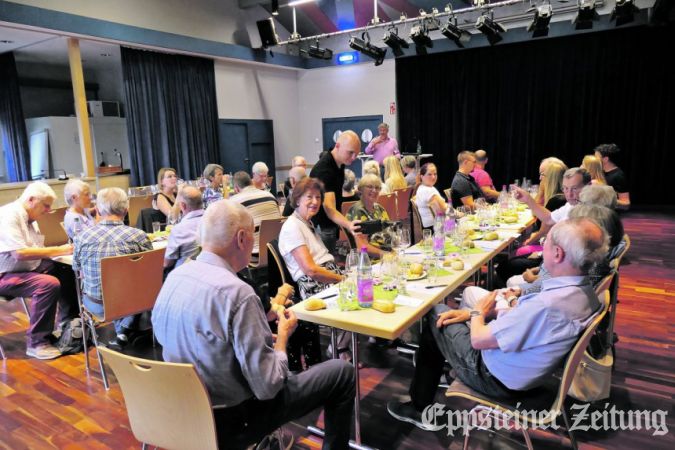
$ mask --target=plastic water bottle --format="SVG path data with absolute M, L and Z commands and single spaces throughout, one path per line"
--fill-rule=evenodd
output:
M 367 252 L 367 248 L 363 246 L 360 254 L 357 271 L 357 297 L 359 306 L 363 308 L 370 308 L 372 305 L 374 296 L 373 287 L 372 267 Z
M 444 231 L 447 237 L 450 237 L 453 232 L 456 225 L 456 217 L 454 209 L 452 206 L 448 205 L 445 215 Z
M 81 222 L 79 217 L 75 217 L 72 229 L 73 231 L 73 238 L 79 234 L 83 229 L 83 226 Z
M 439 214 L 435 218 L 434 226 L 433 247 L 433 251 L 436 256 L 443 256 L 444 251 L 445 239 L 445 220 L 444 216 Z

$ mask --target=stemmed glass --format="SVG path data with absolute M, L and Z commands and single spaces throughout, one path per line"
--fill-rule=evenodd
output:
M 352 249 L 347 256 L 345 263 L 345 270 L 348 278 L 355 280 L 356 279 L 358 264 L 359 255 L 356 249 Z
M 410 229 L 407 227 L 401 227 L 397 232 L 397 241 L 398 246 L 397 247 L 401 253 L 404 253 L 406 248 L 410 247 L 411 243 Z

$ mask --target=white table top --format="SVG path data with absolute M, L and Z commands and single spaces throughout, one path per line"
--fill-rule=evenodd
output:
M 52 260 L 59 262 L 63 264 L 72 265 L 73 261 L 73 255 L 65 255 L 63 256 L 53 257 Z M 166 247 L 168 243 L 168 239 L 163 239 L 156 241 L 152 242 L 153 249 L 161 249 Z

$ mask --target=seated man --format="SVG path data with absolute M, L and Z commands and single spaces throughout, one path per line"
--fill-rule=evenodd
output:
M 417 356 L 417 363 L 410 390 L 411 401 L 404 403 L 392 401 L 388 404 L 388 412 L 397 419 L 412 423 L 425 430 L 438 430 L 439 426 L 421 421 L 421 413 L 425 407 L 433 403 L 444 362 L 448 361 L 462 382 L 477 391 L 491 397 L 508 397 L 542 385 L 561 363 L 601 305 L 586 275 L 590 266 L 604 258 L 608 248 L 606 232 L 593 221 L 583 217 L 560 222 L 553 227 L 544 245 L 544 264 L 552 277 L 545 281 L 541 292 L 520 297 L 515 307 L 490 322 L 485 323 L 496 316 L 495 305 L 496 290 L 487 294 L 470 310 L 452 310 L 444 305 L 437 305 L 425 318 L 426 322 Z
M 307 176 L 305 167 L 301 166 L 296 166 L 289 170 L 289 176 L 287 181 L 290 183 L 288 193 L 286 196 L 286 201 L 282 215 L 286 217 L 290 216 L 293 212 L 293 209 L 289 201 L 291 197 L 293 189 L 297 183 Z
M 500 193 L 496 190 L 490 175 L 485 169 L 488 159 L 486 151 L 481 149 L 475 152 L 476 162 L 473 170 L 470 174 L 474 179 L 484 194 L 485 198 L 493 202 L 497 200 Z
M 463 151 L 458 154 L 457 161 L 458 159 L 459 168 L 454 177 L 451 186 L 451 199 L 453 207 L 465 206 L 472 209 L 474 208 L 474 201 L 479 198 L 484 198 L 483 192 L 471 174 L 476 164 L 476 157 L 474 153 L 469 151 Z
M 347 449 L 355 391 L 353 366 L 341 360 L 333 360 L 318 364 L 296 375 L 289 373 L 286 345 L 297 324 L 297 318 L 291 311 L 272 308 L 266 317 L 260 300 L 251 287 L 237 277 L 237 273 L 248 265 L 253 245 L 254 228 L 252 215 L 244 208 L 229 199 L 212 204 L 204 214 L 200 234 L 203 250 L 194 262 L 181 266 L 170 273 L 160 292 L 152 314 L 152 320 L 157 339 L 163 346 L 164 361 L 194 364 L 209 393 L 213 407 L 220 448 L 244 448 L 290 420 L 300 417 L 320 406 L 324 406 L 326 431 L 323 448 Z M 283 306 L 292 290 L 283 287 L 271 302 Z M 267 322 L 276 315 L 278 322 L 276 342 Z
M 114 187 L 100 190 L 97 196 L 96 209 L 100 218 L 98 224 L 93 227 L 83 231 L 74 239 L 73 270 L 81 272 L 83 282 L 82 286 L 82 303 L 93 314 L 102 316 L 104 311 L 103 306 L 101 279 L 101 259 L 105 257 L 133 254 L 153 249 L 152 244 L 144 231 L 124 225 L 123 220 L 127 212 L 129 205 L 127 194 L 122 189 Z M 117 339 L 110 344 L 121 346 L 126 345 L 132 332 L 139 328 L 140 314 L 113 321 Z
M 27 334 L 28 339 L 26 355 L 39 359 L 52 359 L 61 355 L 60 351 L 52 345 L 52 335 L 58 303 L 58 323 L 72 319 L 78 315 L 78 311 L 74 277 L 71 268 L 54 262 L 49 258 L 72 253 L 72 245 L 68 244 L 60 246 L 44 247 L 44 236 L 39 233 L 35 221 L 49 211 L 57 196 L 50 186 L 41 182 L 35 182 L 28 185 L 21 195 L 19 199 L 0 208 L 0 295 L 7 297 L 31 297 L 30 308 L 30 324 Z
M 168 269 L 180 266 L 183 263 L 189 258 L 194 256 L 198 250 L 198 246 L 197 239 L 199 228 L 204 211 L 203 206 L 203 198 L 199 189 L 191 186 L 184 186 L 178 195 L 177 199 L 182 215 L 181 221 L 171 229 L 165 253 L 164 262 L 164 268 Z
M 615 144 L 601 144 L 594 149 L 595 156 L 602 161 L 603 173 L 608 185 L 615 189 L 618 198 L 617 209 L 626 210 L 630 208 L 630 199 L 629 188 L 627 178 L 622 169 L 618 167 L 615 160 L 620 151 L 619 147 Z
M 294 184 L 292 180 L 293 175 L 292 173 L 294 168 L 301 168 L 303 173 L 305 173 L 307 166 L 306 159 L 302 156 L 294 156 L 291 161 L 291 168 L 289 171 L 289 177 L 285 180 L 284 185 L 283 194 L 285 198 L 289 198 Z M 296 176 L 295 182 L 296 184 L 299 180 Z M 299 173 L 300 172 L 295 171 L 296 175 Z

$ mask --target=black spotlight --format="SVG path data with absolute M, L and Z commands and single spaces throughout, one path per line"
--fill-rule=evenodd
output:
M 496 22 L 491 18 L 486 15 L 481 15 L 477 20 L 475 26 L 478 30 L 486 36 L 491 46 L 499 42 L 504 38 L 499 34 L 507 30 L 500 24 Z
M 534 15 L 533 20 L 528 27 L 527 32 L 533 32 L 533 37 L 538 37 L 547 36 L 549 32 L 549 25 L 551 18 L 553 14 L 552 6 L 549 4 L 545 4 L 537 7 L 534 11 Z
M 271 5 L 272 15 L 279 15 L 279 4 L 278 0 L 271 0 Z
M 301 53 L 317 59 L 330 60 L 333 58 L 333 50 L 326 48 L 320 48 L 318 39 L 314 45 L 310 46 L 307 50 L 303 49 L 300 50 Z
M 635 13 L 639 12 L 639 8 L 635 5 L 633 0 L 616 0 L 615 7 L 612 11 L 609 21 L 616 20 L 616 26 L 620 26 L 627 23 L 633 22 L 634 20 Z
M 363 54 L 375 60 L 375 66 L 378 66 L 382 64 L 386 54 L 386 49 L 375 46 L 370 43 L 369 35 L 365 32 L 362 36 L 362 39 L 352 37 L 349 42 L 349 46 L 353 49 L 358 51 Z
M 417 54 L 427 54 L 427 48 L 433 48 L 433 42 L 429 36 L 425 26 L 421 24 L 412 27 L 410 33 L 410 37 L 415 44 Z
M 466 31 L 461 29 L 457 26 L 457 22 L 456 17 L 452 17 L 454 18 L 449 19 L 445 26 L 440 28 L 440 32 L 447 38 L 453 41 L 459 48 L 464 48 L 464 44 L 468 43 L 471 37 L 470 33 Z
M 383 38 L 383 42 L 392 49 L 392 51 L 396 57 L 402 56 L 403 54 L 402 48 L 409 48 L 409 43 L 398 35 L 398 30 L 395 28 L 391 28 L 387 30 Z
M 572 23 L 575 24 L 575 29 L 580 30 L 589 29 L 593 29 L 593 22 L 598 20 L 599 16 L 595 8 L 595 0 L 579 0 L 578 7 L 578 12 L 574 19 Z

